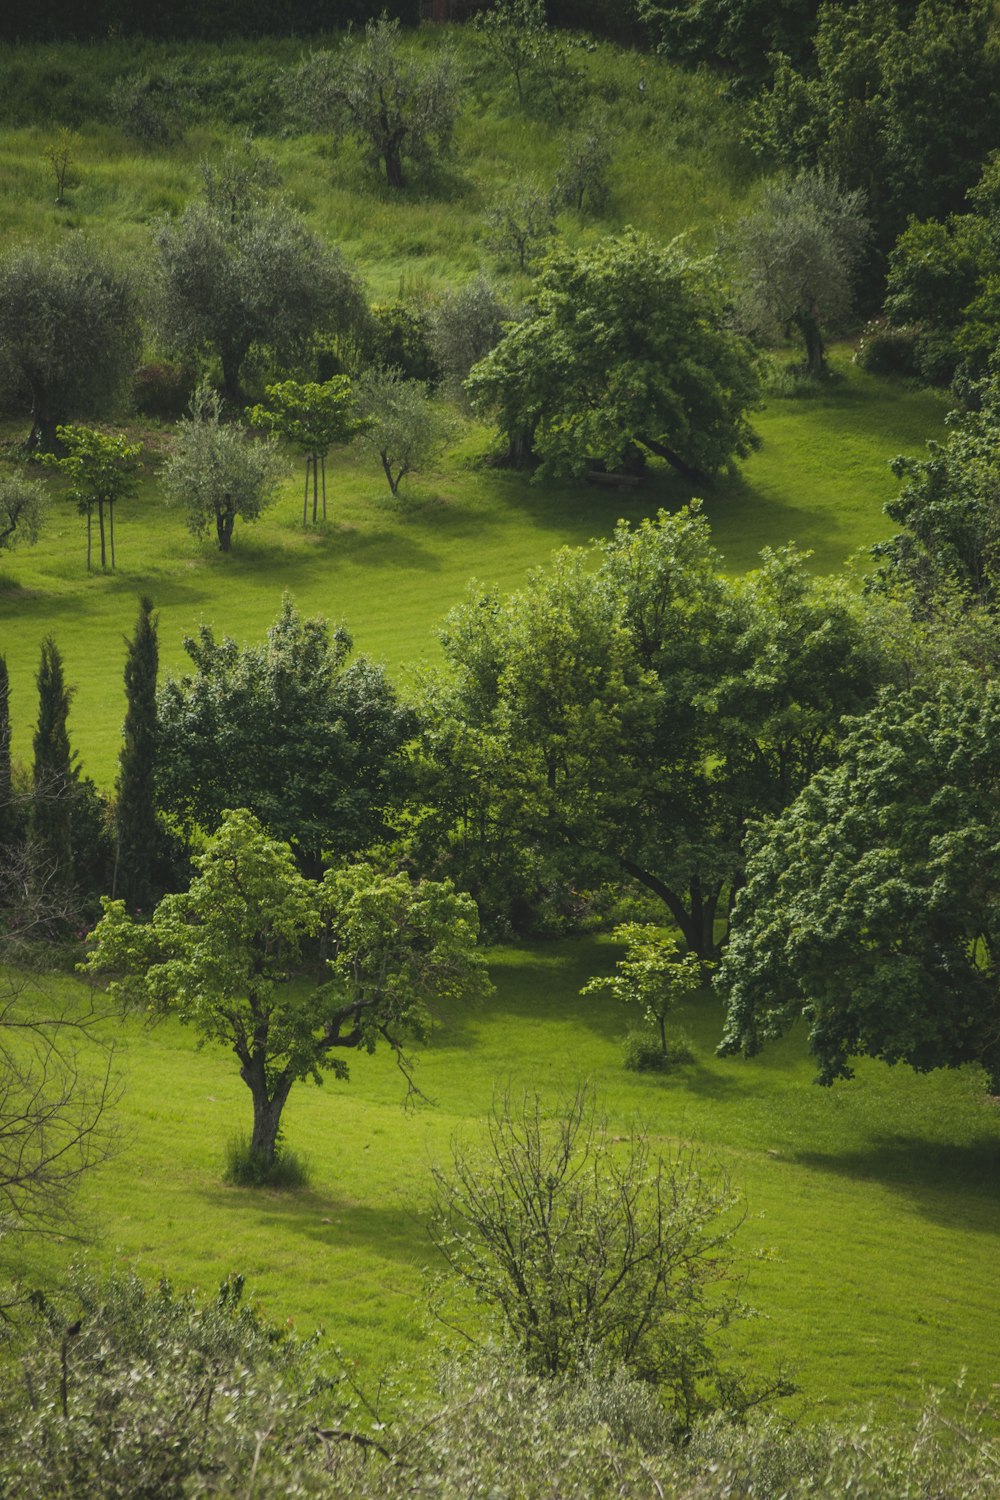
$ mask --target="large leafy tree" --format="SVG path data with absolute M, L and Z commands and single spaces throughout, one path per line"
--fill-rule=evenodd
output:
M 112 991 L 122 1000 L 154 1013 L 174 1011 L 206 1041 L 220 1042 L 235 1053 L 253 1104 L 252 1152 L 265 1168 L 274 1161 L 284 1106 L 294 1083 L 327 1072 L 347 1078 L 342 1052 L 388 1044 L 400 1058 L 407 1037 L 428 1031 L 432 1003 L 459 1003 L 486 992 L 485 964 L 475 950 L 477 927 L 474 904 L 445 883 L 416 881 L 359 864 L 329 872 L 321 883 L 301 876 L 290 846 L 270 837 L 246 809 L 229 812 L 196 864 L 197 873 L 188 891 L 163 897 L 149 923 L 132 922 L 121 903 L 106 901 L 88 960 L 89 971 L 113 975 Z M 321 964 L 309 944 L 323 930 L 329 958 Z M 311 969 L 311 983 L 289 983 Z
M 335 52 L 314 52 L 290 77 L 286 84 L 294 114 L 315 128 L 353 135 L 374 164 L 384 171 L 387 185 L 395 190 L 405 186 L 404 162 L 424 163 L 441 157 L 449 149 L 457 109 L 458 83 L 450 57 L 445 52 L 423 62 L 405 56 L 399 42 L 399 20 L 385 15 L 368 20 L 363 35 Z
M 339 252 L 309 231 L 290 205 L 263 192 L 259 164 L 221 163 L 214 175 L 207 171 L 203 196 L 190 203 L 178 219 L 162 221 L 156 232 L 163 282 L 163 313 L 167 335 L 177 348 L 215 355 L 221 364 L 223 395 L 237 409 L 244 404 L 241 378 L 250 351 L 262 351 L 286 362 L 300 357 L 318 332 L 342 332 L 365 312 L 359 280 Z
M 772 338 L 793 328 L 805 345 L 807 374 L 819 378 L 826 370 L 824 335 L 850 312 L 854 298 L 854 273 L 868 233 L 862 192 L 844 190 L 821 173 L 804 172 L 793 178 L 767 184 L 755 209 L 741 217 L 729 235 L 737 305 L 745 327 Z
M 26 246 L 9 248 L 0 258 L 0 383 L 9 394 L 27 399 L 32 423 L 27 445 L 33 451 L 48 452 L 57 447 L 56 426 L 74 419 L 107 416 L 127 392 L 141 352 L 138 297 L 132 280 L 94 245 L 74 238 L 54 249 Z
M 722 1051 L 753 1053 L 805 1015 L 821 1084 L 852 1075 L 850 1060 L 862 1054 L 922 1070 L 980 1062 L 993 1092 L 1000 1093 L 1000 995 L 997 960 L 1000 949 L 1000 857 L 996 833 L 1000 779 L 1000 687 L 964 673 L 946 680 L 934 694 L 913 692 L 884 702 L 853 725 L 836 766 L 820 773 L 776 821 L 756 829 L 728 950 L 719 976 L 730 1007 Z
M 348 856 L 364 849 L 384 832 L 383 814 L 402 774 L 402 747 L 414 729 L 411 711 L 399 703 L 382 670 L 363 658 L 348 664 L 352 639 L 341 629 L 332 632 L 323 618 L 304 620 L 288 595 L 264 642 L 243 648 L 228 636 L 219 641 L 207 625 L 184 644 L 194 670 L 165 683 L 159 694 L 157 792 L 159 804 L 184 821 L 214 831 L 227 807 L 248 806 L 275 836 L 292 841 L 304 868 L 317 875 L 325 852 Z
M 557 879 L 578 887 L 604 878 L 633 880 L 663 901 L 691 950 L 709 959 L 742 876 L 742 846 L 747 819 L 780 809 L 835 752 L 841 715 L 867 707 L 883 672 L 878 646 L 870 641 L 855 601 L 812 578 L 799 554 L 764 554 L 761 567 L 745 581 L 727 580 L 700 514 L 661 515 L 633 530 L 623 523 L 605 546 L 596 572 L 580 554 L 564 554 L 510 599 L 475 590 L 445 625 L 444 646 L 452 671 L 427 708 L 420 764 L 427 808 L 415 829 L 489 906 L 501 897 L 513 915 L 519 890 L 530 904 Z
M 632 229 L 579 251 L 557 250 L 548 259 L 530 295 L 528 314 L 472 372 L 468 385 L 478 408 L 495 413 L 514 456 L 537 455 L 548 473 L 579 474 L 596 460 L 614 468 L 637 446 L 662 457 L 688 477 L 704 477 L 747 454 L 755 441 L 747 414 L 759 396 L 755 357 L 748 342 L 726 325 L 721 297 L 710 265 L 688 258 L 676 243 L 665 248 Z

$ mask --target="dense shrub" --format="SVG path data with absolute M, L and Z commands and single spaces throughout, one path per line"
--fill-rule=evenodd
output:
M 867 323 L 855 353 L 854 362 L 870 373 L 882 376 L 914 377 L 920 373 L 917 352 L 919 331 L 912 327 L 892 327 L 880 318 Z

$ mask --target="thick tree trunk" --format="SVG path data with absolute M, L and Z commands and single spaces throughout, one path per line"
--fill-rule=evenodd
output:
M 403 188 L 404 182 L 400 153 L 398 146 L 394 144 L 386 144 L 384 152 L 384 163 L 386 172 L 387 184 L 393 188 Z
M 283 1109 L 290 1091 L 292 1079 L 282 1079 L 278 1081 L 272 1094 L 268 1094 L 261 1065 L 259 1069 L 255 1067 L 241 1070 L 244 1079 L 251 1091 L 253 1106 L 253 1125 L 251 1139 L 251 1151 L 268 1166 L 276 1159 L 277 1143 Z
M 218 547 L 227 554 L 231 549 L 231 539 L 236 515 L 228 512 L 216 512 L 216 524 Z
M 717 957 L 719 950 L 714 934 L 715 917 L 722 889 L 722 884 L 712 887 L 706 895 L 697 874 L 691 877 L 688 903 L 655 875 L 626 859 L 621 859 L 621 866 L 624 871 L 663 901 L 681 933 L 687 948 L 705 963 Z
M 804 339 L 806 354 L 805 371 L 810 377 L 820 379 L 826 374 L 825 347 L 818 321 L 814 313 L 810 311 L 797 314 L 792 320 Z
M 693 482 L 705 482 L 708 476 L 702 471 L 688 464 L 673 450 L 660 440 L 641 435 L 636 435 L 636 441 L 658 456 L 663 458 L 685 478 Z

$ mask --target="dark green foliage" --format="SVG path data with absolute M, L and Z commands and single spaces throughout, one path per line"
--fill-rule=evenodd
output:
M 32 424 L 27 446 L 45 453 L 55 446 L 57 425 L 75 418 L 110 415 L 128 391 L 141 349 L 137 296 L 132 281 L 97 248 L 74 237 L 54 248 L 27 246 L 9 248 L 0 259 L 0 385 L 30 408 Z
M 449 390 L 468 400 L 460 387 L 476 364 L 487 356 L 503 336 L 504 324 L 514 317 L 512 306 L 500 289 L 481 274 L 473 280 L 448 290 L 434 310 L 430 336 L 435 359 Z
M 182 132 L 190 98 L 188 89 L 178 72 L 165 70 L 154 73 L 147 71 L 118 80 L 111 93 L 111 109 L 113 117 L 125 135 L 145 147 L 160 148 L 174 143 Z
M 820 772 L 776 822 L 755 829 L 720 980 L 729 1007 L 722 1051 L 753 1054 L 805 1014 L 821 1084 L 852 1076 L 850 1059 L 861 1054 L 909 1064 L 919 1071 L 981 1063 L 991 1091 L 1000 1094 L 1000 992 L 996 962 L 1000 946 L 1000 869 L 996 837 L 1000 775 L 1000 687 L 970 674 L 952 674 L 936 691 L 886 699 L 852 728 L 834 768 Z
M 868 0 L 860 5 L 822 5 L 815 39 L 816 67 L 799 69 L 787 56 L 776 58 L 774 82 L 755 104 L 753 140 L 761 153 L 794 168 L 821 167 L 847 187 L 866 193 L 878 248 L 887 253 L 911 214 L 939 218 L 963 208 L 965 195 L 977 178 L 1000 128 L 1000 61 L 990 0 L 921 0 L 912 11 L 889 0 Z
M 440 369 L 431 344 L 429 318 L 425 312 L 401 302 L 374 305 L 370 310 L 370 318 L 362 339 L 363 356 L 367 363 L 382 371 L 396 370 L 405 378 L 433 386 L 440 377 Z
M 347 329 L 364 313 L 359 280 L 338 251 L 312 234 L 288 204 L 268 196 L 271 179 L 267 163 L 247 144 L 205 168 L 203 197 L 189 204 L 178 220 L 161 220 L 156 233 L 164 284 L 166 333 L 176 348 L 191 353 L 212 352 L 222 365 L 224 397 L 238 408 L 244 404 L 241 382 L 244 364 L 252 349 L 286 362 L 301 356 L 316 334 Z
M 11 747 L 10 697 L 9 676 L 5 655 L 0 654 L 0 855 L 6 852 L 14 842 L 17 823 L 14 806 Z
M 398 790 L 402 775 L 402 748 L 414 728 L 411 710 L 400 703 L 381 669 L 362 658 L 348 665 L 351 639 L 341 628 L 332 633 L 323 619 L 304 620 L 287 595 L 265 643 L 242 649 L 227 636 L 219 643 L 207 625 L 184 645 L 195 669 L 190 675 L 166 681 L 159 698 L 158 804 L 176 817 L 213 831 L 226 808 L 248 806 L 276 836 L 293 841 L 304 867 L 318 874 L 325 851 L 340 856 L 361 851 L 384 834 L 386 808 Z
M 879 376 L 915 377 L 919 374 L 918 351 L 920 335 L 918 330 L 910 326 L 892 327 L 882 318 L 870 321 L 865 327 L 855 353 L 855 361 L 862 369 Z
M 134 633 L 127 645 L 125 668 L 126 713 L 122 731 L 123 743 L 120 751 L 115 813 L 117 845 L 112 896 L 121 896 L 129 909 L 149 910 L 153 903 L 155 861 L 160 838 L 154 802 L 157 737 L 156 691 L 158 667 L 157 622 L 150 597 L 142 596 Z
M 900 457 L 893 461 L 893 473 L 904 482 L 899 494 L 885 506 L 886 515 L 903 528 L 893 538 L 871 549 L 881 564 L 877 582 L 879 586 L 906 590 L 919 614 L 928 614 L 954 591 L 965 604 L 978 604 L 996 610 L 1000 588 L 1000 479 L 1000 386 L 993 380 L 976 389 L 978 410 L 952 414 L 952 430 L 945 444 L 929 443 L 926 459 Z
M 676 246 L 662 247 L 631 229 L 578 251 L 557 249 L 549 256 L 529 298 L 528 314 L 471 373 L 468 385 L 477 407 L 495 415 L 513 453 L 535 453 L 544 473 L 581 474 L 596 460 L 613 469 L 637 443 L 663 458 L 689 478 L 713 474 L 750 451 L 756 441 L 747 414 L 760 395 L 755 359 L 749 344 L 726 325 L 720 291 L 707 267 L 684 256 Z
M 38 721 L 33 741 L 34 752 L 32 797 L 29 821 L 29 839 L 42 876 L 65 888 L 73 884 L 72 812 L 78 789 L 69 743 L 67 720 L 72 691 L 65 683 L 62 656 L 50 635 L 42 643 L 39 669 L 36 679 L 39 697 Z
M 635 0 L 637 14 L 660 51 L 670 57 L 692 62 L 722 63 L 732 67 L 738 86 L 745 88 L 769 72 L 773 53 L 785 54 L 801 64 L 808 56 L 815 32 L 816 18 L 822 0 Z
M 0 39 L 5 41 L 56 40 L 73 37 L 83 41 L 104 41 L 109 35 L 193 39 L 219 42 L 233 38 L 306 35 L 366 20 L 373 13 L 370 0 L 286 0 L 219 0 L 208 8 L 194 0 L 176 0 L 168 8 L 152 10 L 140 0 L 43 0 L 37 5 L 5 14 L 0 22 Z M 380 9 L 413 25 L 419 20 L 419 0 L 388 0 Z

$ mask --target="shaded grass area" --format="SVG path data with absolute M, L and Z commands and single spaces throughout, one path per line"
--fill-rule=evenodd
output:
M 203 620 L 243 641 L 262 637 L 288 588 L 306 613 L 321 613 L 351 629 L 357 649 L 384 663 L 405 691 L 418 664 L 440 659 L 436 633 L 448 609 L 464 595 L 470 577 L 512 590 L 559 545 L 579 546 L 609 534 L 619 516 L 634 521 L 689 500 L 694 492 L 662 465 L 654 465 L 639 489 L 616 493 L 581 483 L 546 484 L 483 464 L 492 438 L 481 425 L 471 423 L 435 473 L 420 475 L 393 501 L 381 479 L 352 454 L 334 456 L 329 466 L 329 522 L 317 529 L 301 527 L 300 459 L 278 505 L 253 528 L 238 523 L 230 556 L 189 536 L 180 513 L 164 508 L 154 476 L 120 513 L 117 524 L 118 572 L 86 576 L 84 521 L 56 497 L 40 545 L 0 557 L 0 649 L 7 655 L 11 678 L 15 754 L 27 759 L 36 710 L 34 680 L 41 638 L 52 631 L 65 657 L 68 679 L 77 689 L 69 723 L 85 769 L 105 785 L 113 779 L 123 708 L 124 637 L 132 629 L 139 593 L 149 591 L 159 611 L 162 669 L 177 672 L 186 664 L 181 639 Z M 793 542 L 813 552 L 813 567 L 829 572 L 891 530 L 881 506 L 896 490 L 887 462 L 896 452 L 919 452 L 927 438 L 941 435 L 945 398 L 877 381 L 852 367 L 845 353 L 838 361 L 843 380 L 810 400 L 772 400 L 757 417 L 763 445 L 736 475 L 703 492 L 717 545 L 733 572 L 753 567 L 761 548 Z
M 371 1382 L 387 1360 L 424 1372 L 432 1355 L 421 1269 L 433 1261 L 425 1229 L 432 1162 L 447 1161 L 452 1138 L 476 1139 L 496 1086 L 539 1091 L 550 1106 L 585 1079 L 620 1130 L 642 1119 L 657 1145 L 695 1144 L 709 1170 L 724 1169 L 745 1193 L 746 1219 L 738 1239 L 749 1260 L 748 1298 L 764 1314 L 738 1335 L 755 1360 L 792 1366 L 808 1413 L 836 1413 L 870 1400 L 887 1416 L 917 1398 L 923 1384 L 947 1385 L 962 1371 L 984 1392 L 995 1377 L 993 1324 L 1000 1209 L 994 1190 L 1000 1158 L 1000 1110 L 984 1095 L 978 1070 L 923 1076 L 862 1061 L 855 1080 L 826 1091 L 815 1087 L 800 1033 L 750 1062 L 714 1057 L 722 1020 L 717 1001 L 706 995 L 687 1007 L 680 1021 L 695 1043 L 695 1061 L 664 1077 L 627 1074 L 620 1065 L 619 1043 L 630 1017 L 610 1000 L 579 997 L 579 987 L 593 971 L 610 969 L 616 950 L 608 940 L 580 939 L 492 953 L 496 997 L 476 1012 L 448 1016 L 418 1060 L 418 1081 L 434 1105 L 404 1111 L 402 1082 L 389 1056 L 352 1058 L 350 1084 L 296 1085 L 286 1111 L 287 1144 L 312 1162 L 311 1187 L 303 1193 L 249 1192 L 222 1186 L 224 1142 L 249 1119 L 249 1097 L 224 1049 L 197 1045 L 177 1023 L 125 1026 L 124 1150 L 118 1160 L 89 1181 L 83 1202 L 97 1236 L 88 1253 L 102 1263 L 127 1262 L 143 1273 L 210 1290 L 229 1270 L 243 1270 L 275 1318 L 293 1317 L 302 1331 L 321 1324 Z M 32 1253 L 32 1275 L 56 1276 L 78 1249 L 67 1244 Z

